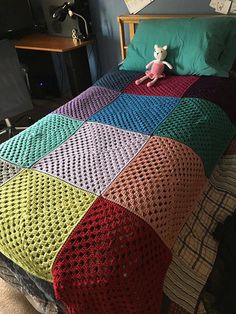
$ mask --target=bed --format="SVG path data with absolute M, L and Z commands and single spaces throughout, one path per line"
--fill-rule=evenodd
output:
M 134 81 L 142 75 L 142 71 L 122 69 L 118 67 L 106 74 L 87 90 L 8 141 L 0 145 L 0 276 L 21 291 L 40 313 L 96 314 L 205 313 L 204 305 L 200 297 L 214 264 L 218 245 L 211 235 L 218 222 L 222 222 L 236 210 L 236 145 L 235 138 L 236 109 L 236 80 L 233 76 L 228 78 L 211 75 L 178 75 L 168 74 L 150 89 L 144 84 L 137 86 Z M 176 16 L 125 16 L 118 18 L 121 42 L 122 59 L 126 58 L 125 23 L 131 39 L 135 36 L 136 26 L 140 20 L 167 20 Z

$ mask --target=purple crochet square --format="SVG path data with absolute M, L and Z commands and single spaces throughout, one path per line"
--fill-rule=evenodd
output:
M 69 116 L 69 117 L 81 120 L 85 120 L 118 97 L 120 94 L 120 92 L 109 89 L 103 87 L 93 86 L 88 89 L 61 107 L 54 111 L 54 113 Z
M 39 161 L 33 168 L 45 173 L 50 174 L 78 187 L 99 195 L 109 186 L 114 179 L 130 161 L 140 150 L 147 141 L 149 137 L 145 135 L 116 128 L 111 126 L 90 122 L 86 122 L 78 131 L 59 147 Z

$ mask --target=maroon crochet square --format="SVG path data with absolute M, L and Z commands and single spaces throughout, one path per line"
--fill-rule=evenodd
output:
M 166 76 L 166 77 L 156 82 L 154 86 L 148 88 L 146 85 L 148 81 L 148 80 L 137 86 L 134 81 L 128 85 L 124 92 L 125 93 L 140 95 L 155 96 L 165 96 L 182 97 L 185 92 L 190 88 L 190 86 L 196 82 L 199 78 L 198 76 Z
M 236 136 L 232 141 L 225 153 L 227 155 L 232 155 L 236 154 Z
M 54 288 L 56 298 L 66 304 L 69 313 L 92 314 L 107 314 L 160 313 L 162 294 L 163 280 L 171 259 L 170 252 L 152 228 L 136 215 L 116 204 L 100 197 L 93 204 L 83 219 L 67 240 L 56 259 L 52 269 Z
M 236 101 L 236 78 L 205 77 L 204 76 L 199 78 L 185 93 L 182 97 L 195 98 L 200 98 L 208 100 L 220 106 L 226 113 L 229 117 L 233 123 L 236 123 L 236 111 L 235 107 Z

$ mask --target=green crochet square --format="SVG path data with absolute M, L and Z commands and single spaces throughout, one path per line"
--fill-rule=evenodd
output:
M 25 169 L 15 177 L 3 185 L 0 190 L 0 251 L 7 257 L 12 260 L 26 271 L 38 277 L 48 281 L 52 281 L 51 270 L 55 258 L 70 234 L 86 213 L 96 198 L 94 194 L 86 192 L 51 176 L 43 174 L 33 170 Z
M 83 122 L 81 121 L 72 119 L 64 116 L 54 114 L 50 114 L 40 120 L 30 127 L 20 133 L 16 136 L 7 141 L 0 145 L 0 158 L 10 162 L 21 167 L 30 167 L 36 162 L 47 154 L 65 141 L 72 135 L 82 126 Z
M 163 123 L 155 130 L 154 135 L 156 135 L 171 138 L 183 143 L 192 148 L 202 159 L 204 166 L 206 175 L 210 176 L 217 162 L 220 158 L 236 133 L 235 127 L 231 122 L 223 110 L 212 102 L 206 100 L 195 98 L 183 98 L 177 107 Z

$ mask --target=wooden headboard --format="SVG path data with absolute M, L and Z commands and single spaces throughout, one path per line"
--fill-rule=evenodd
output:
M 129 42 L 131 41 L 135 33 L 136 27 L 139 22 L 139 21 L 144 20 L 161 19 L 178 18 L 183 18 L 198 17 L 202 16 L 203 17 L 214 17 L 212 16 L 222 17 L 222 15 L 213 15 L 193 14 L 191 15 L 136 15 L 122 16 L 118 16 L 117 19 L 119 27 L 120 41 L 121 55 L 123 61 L 126 56 L 127 51 Z M 127 41 L 125 29 L 125 25 L 128 25 L 128 31 L 129 35 Z M 231 16 L 233 15 L 229 15 L 227 16 Z

